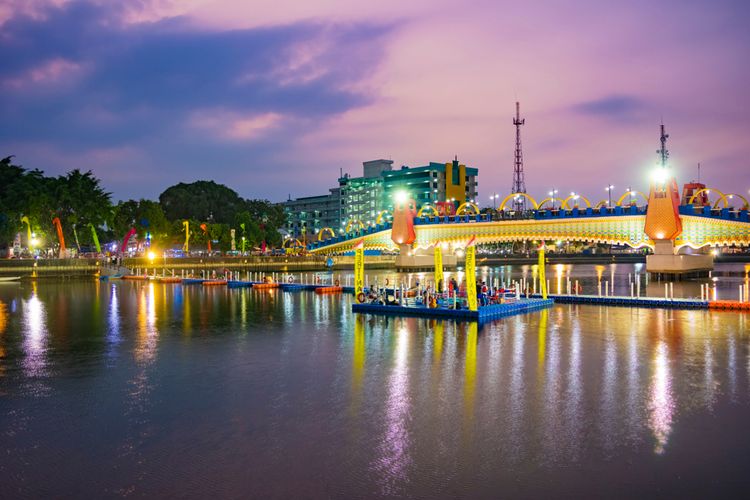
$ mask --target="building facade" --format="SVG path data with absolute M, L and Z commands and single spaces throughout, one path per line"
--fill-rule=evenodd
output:
M 327 227 L 336 230 L 341 226 L 342 214 L 341 188 L 333 188 L 325 195 L 304 197 L 295 199 L 290 199 L 283 204 L 286 216 L 288 234 L 305 242 L 314 239 L 320 230 Z
M 403 192 L 415 200 L 418 209 L 428 204 L 433 205 L 439 202 L 453 202 L 455 207 L 467 201 L 475 202 L 478 197 L 478 169 L 467 167 L 456 160 L 446 163 L 431 162 L 427 165 L 418 167 L 403 166 L 394 170 L 392 160 L 379 159 L 363 162 L 363 175 L 357 178 L 344 173 L 338 180 L 338 187 L 330 189 L 327 195 L 305 197 L 286 201 L 285 206 L 288 233 L 293 237 L 310 241 L 324 228 L 330 228 L 341 234 L 349 226 L 356 228 L 375 225 L 379 214 L 386 211 L 382 220 L 389 220 L 388 215 L 392 210 L 396 193 Z
M 395 194 L 401 191 L 408 193 L 416 202 L 418 209 L 427 204 L 434 204 L 438 202 L 453 202 L 457 206 L 467 201 L 475 202 L 478 197 L 478 169 L 467 167 L 456 160 L 446 163 L 430 162 L 427 166 L 415 167 L 402 166 L 401 169 L 383 173 L 384 180 L 382 205 L 389 209 L 392 207 Z

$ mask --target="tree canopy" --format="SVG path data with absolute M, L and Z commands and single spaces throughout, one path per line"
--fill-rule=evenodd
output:
M 190 222 L 191 244 L 206 245 L 209 239 L 214 242 L 214 248 L 224 250 L 231 249 L 231 229 L 235 229 L 236 248 L 241 248 L 241 237 L 245 237 L 247 250 L 266 242 L 270 247 L 282 244 L 278 229 L 284 226 L 285 218 L 282 206 L 265 200 L 244 199 L 228 186 L 205 180 L 189 183 L 180 183 L 166 189 L 156 201 L 143 199 L 122 201 L 113 206 L 110 193 L 104 190 L 99 179 L 90 171 L 75 169 L 64 175 L 48 178 L 41 170 L 28 170 L 14 163 L 12 156 L 0 160 L 0 246 L 8 246 L 23 228 L 22 217 L 27 217 L 33 232 L 39 233 L 47 247 L 53 246 L 57 239 L 52 219 L 59 216 L 67 246 L 72 247 L 78 242 L 83 246 L 90 245 L 93 239 L 90 231 L 84 228 L 90 224 L 106 237 L 119 241 L 132 228 L 136 229 L 139 239 L 150 233 L 153 242 L 161 247 L 181 244 L 184 240 L 183 220 Z M 199 227 L 206 223 L 206 232 Z

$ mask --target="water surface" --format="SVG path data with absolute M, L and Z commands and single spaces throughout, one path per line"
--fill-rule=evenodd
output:
M 746 313 L 617 308 L 560 305 L 543 312 L 508 318 L 480 327 L 466 323 L 351 315 L 349 297 L 296 292 L 119 282 L 101 283 L 88 281 L 0 286 L 0 498 L 59 497 L 94 498 L 143 496 L 296 498 L 567 496 L 703 496 L 746 492 L 750 445 L 750 316 Z

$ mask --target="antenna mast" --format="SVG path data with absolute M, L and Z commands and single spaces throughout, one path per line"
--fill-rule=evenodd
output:
M 526 193 L 521 142 L 521 131 L 520 127 L 525 124 L 525 119 L 520 119 L 520 104 L 517 100 L 516 105 L 516 115 L 512 122 L 516 128 L 516 143 L 514 167 L 512 193 Z M 526 197 L 520 196 L 514 203 L 515 207 L 517 211 L 526 211 Z
M 660 156 L 660 164 L 662 168 L 667 168 L 668 159 L 669 155 L 669 152 L 666 147 L 666 143 L 669 136 L 665 131 L 665 127 L 662 121 L 661 128 L 661 135 L 660 139 L 661 143 L 661 148 L 657 152 Z

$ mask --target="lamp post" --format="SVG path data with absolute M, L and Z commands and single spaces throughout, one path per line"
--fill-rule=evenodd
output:
M 549 190 L 549 195 L 552 201 L 552 210 L 556 209 L 555 208 L 555 198 L 558 192 L 558 190 L 554 188 L 550 191 Z
M 499 199 L 499 194 L 495 193 L 494 192 L 491 196 L 490 194 L 490 199 L 493 200 L 493 209 L 497 210 L 496 209 L 497 207 L 496 205 L 498 197 Z
M 608 192 L 609 203 L 608 201 L 608 206 L 611 207 L 612 205 L 612 191 L 614 188 L 614 186 L 610 184 L 604 189 Z

